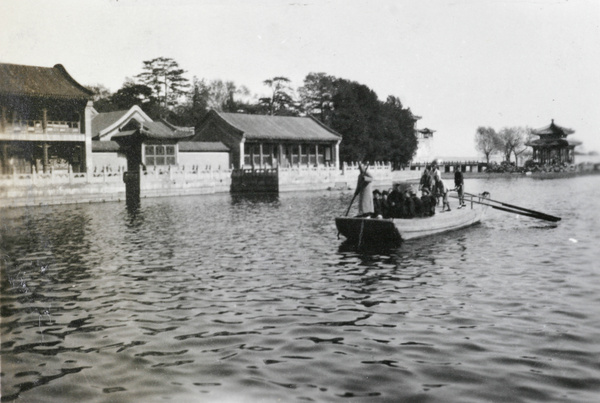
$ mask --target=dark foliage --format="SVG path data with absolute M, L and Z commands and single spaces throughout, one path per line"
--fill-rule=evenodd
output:
M 333 83 L 333 90 L 330 126 L 344 136 L 340 148 L 340 159 L 347 162 L 366 160 L 366 161 L 388 161 L 393 163 L 396 168 L 410 161 L 416 150 L 417 142 L 414 126 L 417 119 L 409 109 L 405 109 L 398 98 L 391 96 L 384 102 L 379 101 L 375 92 L 364 85 L 343 79 L 336 79 Z

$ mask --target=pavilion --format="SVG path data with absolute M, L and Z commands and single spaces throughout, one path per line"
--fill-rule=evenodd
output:
M 574 130 L 556 125 L 553 118 L 551 124 L 545 127 L 533 130 L 531 133 L 540 137 L 525 144 L 533 148 L 533 161 L 540 164 L 574 163 L 575 157 L 575 153 L 574 148 L 582 143 L 578 141 L 567 139 L 567 136 L 573 134 Z

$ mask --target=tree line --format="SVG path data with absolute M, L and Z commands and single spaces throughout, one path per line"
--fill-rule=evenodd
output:
M 505 127 L 497 132 L 491 127 L 479 126 L 476 131 L 475 138 L 476 150 L 482 153 L 485 157 L 488 164 L 491 156 L 502 153 L 505 162 L 511 163 L 511 156 L 513 156 L 516 164 L 519 156 L 530 156 L 532 152 L 526 145 L 533 139 L 534 135 L 531 128 L 525 127 Z
M 211 109 L 224 112 L 286 116 L 302 116 L 311 115 L 344 137 L 340 147 L 340 160 L 348 162 L 363 160 L 370 161 L 390 161 L 396 167 L 406 164 L 412 159 L 417 147 L 415 124 L 419 118 L 395 96 L 388 96 L 385 101 L 379 100 L 376 93 L 364 84 L 322 73 L 310 73 L 304 78 L 303 85 L 296 89 L 292 88 L 290 79 L 284 76 L 265 79 L 263 83 L 268 89 L 268 95 L 260 97 L 251 94 L 247 87 L 228 81 L 199 79 L 195 76 L 190 80 L 183 75 L 187 72 L 172 58 L 161 57 L 143 62 L 141 72 L 132 78 L 127 78 L 121 88 L 112 93 L 101 84 L 87 87 L 94 92 L 94 106 L 100 113 L 127 109 L 138 104 L 152 119 L 163 118 L 176 125 L 185 126 L 196 126 Z

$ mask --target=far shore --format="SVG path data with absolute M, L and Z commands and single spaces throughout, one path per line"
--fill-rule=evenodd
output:
M 485 179 L 500 178 L 521 178 L 544 179 L 552 179 L 571 178 L 580 176 L 599 175 L 600 171 L 596 170 L 589 171 L 569 172 L 516 172 L 512 173 L 508 172 L 501 173 L 483 172 L 463 172 L 464 179 L 479 178 Z M 447 173 L 442 173 L 441 175 L 443 179 L 454 179 L 454 173 L 449 172 Z

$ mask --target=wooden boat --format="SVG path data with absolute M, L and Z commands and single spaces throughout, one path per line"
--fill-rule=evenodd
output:
M 434 216 L 408 219 L 386 218 L 361 218 L 337 217 L 335 220 L 338 231 L 351 242 L 359 245 L 363 244 L 384 243 L 398 243 L 402 241 L 429 236 L 435 234 L 456 230 L 470 226 L 480 222 L 489 205 L 479 203 L 475 200 L 484 200 L 478 197 L 472 201 L 466 200 L 467 206 L 462 208 L 444 212 L 436 212 Z

